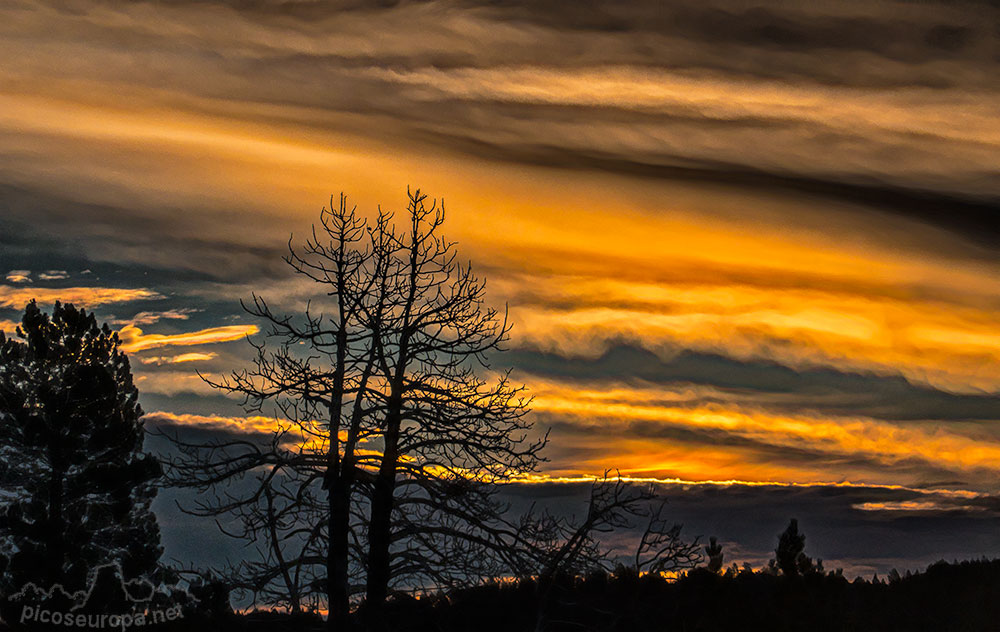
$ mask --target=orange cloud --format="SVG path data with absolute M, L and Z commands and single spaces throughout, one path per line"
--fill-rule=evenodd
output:
M 205 361 L 213 359 L 218 355 L 213 352 L 208 353 L 189 353 L 172 356 L 159 356 L 140 358 L 141 364 L 152 364 L 156 365 L 171 364 L 199 361 Z
M 25 82 L 1 98 L 4 129 L 87 184 L 71 190 L 92 200 L 126 191 L 140 204 L 165 199 L 179 207 L 192 200 L 205 209 L 241 207 L 255 219 L 241 226 L 249 243 L 272 224 L 306 226 L 331 182 L 342 182 L 363 209 L 394 201 L 384 182 L 412 182 L 449 199 L 447 235 L 461 241 L 460 252 L 488 268 L 490 298 L 511 303 L 515 342 L 573 353 L 599 354 L 609 340 L 628 338 L 665 354 L 688 348 L 744 358 L 765 358 L 796 367 L 817 366 L 895 374 L 957 392 L 1000 391 L 1000 276 L 994 259 L 956 237 L 906 220 L 859 214 L 842 204 L 590 173 L 579 174 L 481 162 L 414 145 L 401 148 L 318 128 L 312 111 L 254 105 L 156 94 L 81 77 L 73 87 Z M 379 78 L 453 96 L 630 109 L 680 107 L 712 120 L 775 116 L 791 124 L 898 138 L 926 128 L 948 142 L 949 153 L 886 151 L 875 172 L 902 170 L 933 174 L 944 164 L 961 171 L 998 143 L 999 128 L 989 112 L 961 97 L 945 103 L 906 90 L 876 96 L 849 89 L 758 82 L 734 93 L 732 82 L 620 68 L 373 71 Z M 884 464 L 887 478 L 894 463 L 912 456 L 957 469 L 992 468 L 997 448 L 953 432 L 898 427 L 863 418 L 821 419 L 775 415 L 743 407 L 735 394 L 721 408 L 684 408 L 684 393 L 648 393 L 608 386 L 602 394 L 570 389 L 538 393 L 535 410 L 591 419 L 636 419 L 716 429 L 775 445 L 864 455 Z M 746 449 L 668 445 L 623 437 L 618 442 L 580 440 L 581 456 L 563 470 L 572 473 L 619 463 L 634 472 L 679 472 L 694 478 L 738 477 L 813 481 L 831 473 L 820 466 L 758 463 Z M 533 131 L 530 138 L 556 138 L 570 148 L 612 137 L 638 152 L 663 151 L 673 143 L 692 143 L 691 158 L 715 152 L 716 136 L 677 136 L 634 123 L 627 130 L 584 130 L 571 122 Z M 850 144 L 817 152 L 812 137 L 775 140 L 785 154 L 728 137 L 720 146 L 750 152 L 754 166 L 794 165 L 808 149 L 812 167 L 863 164 L 873 156 L 851 154 Z M 174 335 L 144 334 L 148 314 L 120 332 L 128 351 L 235 340 L 250 332 L 232 326 Z M 202 389 L 196 375 L 179 373 L 145 377 L 144 389 Z M 39 292 L 0 286 L 0 305 L 18 307 Z M 234 224 L 221 216 L 197 226 L 229 238 Z M 911 237 L 940 247 L 917 249 Z M 88 296 L 93 302 L 133 299 Z M 51 178 L 48 163 L 36 178 Z
M 931 489 L 894 484 L 878 484 L 840 480 L 836 481 L 820 480 L 804 482 L 768 480 L 720 479 L 692 480 L 673 477 L 650 477 L 632 476 L 621 474 L 622 480 L 638 483 L 650 483 L 691 487 L 732 487 L 777 487 L 800 488 L 823 487 L 872 489 L 910 492 L 916 494 L 947 499 L 963 499 L 968 500 L 985 497 L 990 494 L 970 490 L 938 488 Z M 592 482 L 603 474 L 567 476 L 555 476 L 548 474 L 536 474 L 532 473 L 517 478 L 517 482 L 532 483 L 553 483 L 572 484 Z
M 119 336 L 122 341 L 122 350 L 131 353 L 167 346 L 186 346 L 217 343 L 238 340 L 257 333 L 260 329 L 255 325 L 236 325 L 211 328 L 187 333 L 167 335 L 161 334 L 144 334 L 142 330 L 132 325 L 128 325 L 119 330 Z
M 166 422 L 179 425 L 198 426 L 241 432 L 249 432 L 272 433 L 282 421 L 271 417 L 260 416 L 232 417 L 213 415 L 179 414 L 162 411 L 155 411 L 145 414 L 143 419 L 161 422 Z M 287 425 L 286 421 L 283 425 Z
M 327 444 L 322 438 L 325 424 L 312 420 L 303 422 L 301 426 L 287 419 L 261 416 L 248 416 L 242 417 L 177 413 L 162 411 L 156 411 L 145 414 L 144 419 L 156 422 L 165 422 L 177 425 L 203 427 L 237 433 L 258 433 L 269 434 L 279 430 L 288 430 L 285 440 L 301 449 L 309 449 L 324 450 Z M 377 458 L 382 454 L 369 446 L 366 438 L 362 438 L 357 453 L 361 460 L 361 467 L 377 466 Z M 341 441 L 346 441 L 346 430 L 341 433 Z
M 589 277 L 559 277 L 499 283 L 501 290 L 508 290 L 512 301 L 523 303 L 512 311 L 515 340 L 540 348 L 573 354 L 598 355 L 609 341 L 625 338 L 665 352 L 683 348 L 722 353 L 739 358 L 768 358 L 793 366 L 834 366 L 842 369 L 897 374 L 949 390 L 963 392 L 1000 391 L 1000 310 L 992 306 L 888 296 L 867 295 L 843 289 L 760 287 L 735 283 L 657 284 Z
M 12 270 L 7 273 L 5 277 L 8 282 L 20 284 L 28 283 L 32 283 L 31 275 L 31 271 L 27 270 Z
M 0 307 L 20 309 L 33 299 L 44 304 L 50 304 L 59 301 L 66 303 L 71 303 L 79 307 L 93 308 L 105 304 L 143 300 L 163 299 L 162 295 L 144 288 L 134 289 L 93 287 L 45 288 L 19 288 L 6 285 L 0 285 Z
M 888 501 L 884 502 L 869 502 L 854 504 L 852 508 L 863 511 L 901 512 L 924 511 L 947 511 L 952 510 L 975 511 L 981 511 L 986 509 L 983 507 L 968 505 L 959 505 L 930 501 Z
M 876 469 L 889 471 L 892 466 L 913 458 L 947 470 L 966 472 L 971 476 L 1000 474 L 1000 443 L 944 427 L 925 427 L 918 424 L 901 425 L 858 416 L 785 415 L 746 407 L 734 402 L 680 406 L 689 395 L 660 388 L 624 385 L 578 388 L 553 382 L 533 381 L 528 384 L 534 396 L 533 411 L 554 415 L 580 426 L 580 432 L 560 438 L 559 449 L 593 455 L 570 463 L 554 463 L 557 472 L 567 475 L 584 472 L 591 473 L 603 466 L 612 465 L 631 475 L 675 476 L 694 479 L 720 479 L 807 481 L 841 479 L 882 482 L 871 477 Z M 649 436 L 631 436 L 629 428 L 633 422 L 651 422 L 672 428 L 714 432 L 750 442 L 730 445 L 694 444 Z M 819 455 L 816 463 L 801 464 L 765 458 L 755 452 L 765 446 L 791 450 L 809 450 Z M 846 456 L 872 464 L 867 467 L 842 465 Z M 823 464 L 825 454 L 834 465 Z

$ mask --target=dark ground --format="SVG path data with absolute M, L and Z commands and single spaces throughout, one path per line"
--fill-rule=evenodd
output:
M 837 573 L 817 573 L 788 577 L 765 572 L 729 569 L 719 576 L 700 568 L 673 582 L 652 576 L 637 577 L 631 569 L 583 578 L 560 578 L 552 585 L 540 629 L 552 632 L 589 631 L 625 632 L 664 631 L 704 632 L 750 630 L 819 632 L 830 631 L 1000 631 L 1000 559 L 952 563 L 940 562 L 912 576 L 848 580 Z M 536 630 L 542 592 L 533 581 L 498 585 L 489 585 L 420 598 L 398 597 L 389 604 L 390 632 L 515 632 Z M 306 616 L 294 618 L 272 612 L 217 617 L 197 623 L 192 615 L 178 629 L 196 630 L 283 631 L 324 630 L 321 618 Z

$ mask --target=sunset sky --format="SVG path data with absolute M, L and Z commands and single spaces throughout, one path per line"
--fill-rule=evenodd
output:
M 942 557 L 1000 555 L 1000 8 L 985 0 L 950 2 L 586 2 L 455 0 L 392 2 L 277 0 L 186 1 L 6 0 L 0 8 L 0 328 L 11 332 L 27 300 L 85 305 L 118 329 L 131 359 L 149 424 L 239 432 L 269 428 L 198 379 L 245 366 L 256 323 L 242 312 L 238 301 L 256 291 L 284 310 L 299 311 L 318 288 L 292 276 L 280 257 L 341 190 L 365 213 L 404 206 L 408 184 L 446 201 L 446 234 L 486 277 L 491 302 L 508 306 L 514 326 L 509 352 L 496 358 L 530 388 L 536 425 L 553 430 L 542 482 L 514 493 L 562 500 L 580 490 L 568 481 L 618 467 L 624 475 L 665 481 L 686 529 L 727 542 L 730 560 L 762 561 L 789 517 L 798 516 L 814 553 L 859 572 L 918 566 Z M 194 555 L 178 535 L 198 526 L 163 505 L 168 555 Z

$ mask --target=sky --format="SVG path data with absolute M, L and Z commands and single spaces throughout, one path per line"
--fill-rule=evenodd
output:
M 763 562 L 789 517 L 798 517 L 813 553 L 857 573 L 919 567 L 939 558 L 1000 556 L 1000 6 L 986 0 L 822 3 L 723 1 L 661 3 L 648 0 L 557 2 L 435 0 L 424 2 L 6 0 L 0 7 L 0 326 L 11 332 L 27 300 L 84 305 L 117 329 L 132 360 L 148 425 L 229 433 L 267 431 L 271 420 L 251 417 L 199 379 L 246 366 L 257 325 L 238 304 L 255 291 L 283 310 L 298 311 L 318 291 L 280 261 L 290 240 L 301 240 L 332 196 L 345 192 L 362 213 L 404 208 L 408 185 L 445 200 L 447 235 L 486 278 L 489 301 L 508 310 L 514 327 L 508 351 L 495 359 L 530 388 L 535 426 L 552 430 L 542 481 L 509 492 L 577 507 L 584 480 L 616 467 L 625 475 L 659 481 L 686 531 L 724 541 L 731 561 Z M 168 555 L 190 560 L 227 546 L 165 501 L 159 505 Z

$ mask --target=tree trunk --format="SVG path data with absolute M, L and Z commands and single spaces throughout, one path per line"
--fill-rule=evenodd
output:
M 329 614 L 328 619 L 328 629 L 341 631 L 351 629 L 350 610 L 349 545 L 351 534 L 350 509 L 353 490 L 356 479 L 356 447 L 364 414 L 362 398 L 366 390 L 376 359 L 376 349 L 373 345 L 361 378 L 354 404 L 339 473 L 329 490 L 329 539 L 327 565 Z
M 46 537 L 47 546 L 46 551 L 49 567 L 47 576 L 53 584 L 62 584 L 68 579 L 64 576 L 65 558 L 63 515 L 63 501 L 64 473 L 62 469 L 53 466 L 49 483 L 48 514 L 48 521 Z M 70 591 L 82 588 L 81 586 L 65 586 Z
M 388 415 L 383 456 L 375 482 L 369 531 L 369 563 L 365 609 L 366 628 L 371 631 L 383 631 L 386 627 L 383 606 L 388 594 L 388 586 L 390 578 L 390 560 L 391 520 L 394 501 L 394 492 L 401 418 L 401 402 L 398 397 L 390 400 L 390 411 Z
M 328 629 L 343 632 L 350 629 L 350 588 L 348 566 L 349 553 L 348 548 L 350 524 L 350 492 L 351 482 L 343 470 L 332 486 L 329 493 L 329 508 L 330 520 L 327 565 L 329 610 L 328 621 Z M 345 459 L 344 466 L 349 465 Z
M 328 492 L 328 540 L 326 565 L 328 610 L 327 625 L 328 630 L 342 632 L 347 630 L 349 625 L 349 596 L 347 562 L 348 555 L 347 546 L 349 522 L 349 502 L 344 482 L 345 474 L 340 453 L 340 433 L 346 359 L 347 334 L 344 327 L 343 284 L 342 272 L 338 272 L 338 302 L 340 306 L 340 327 L 337 333 L 337 348 L 333 390 L 329 407 L 329 447 L 326 475 L 323 486 Z

